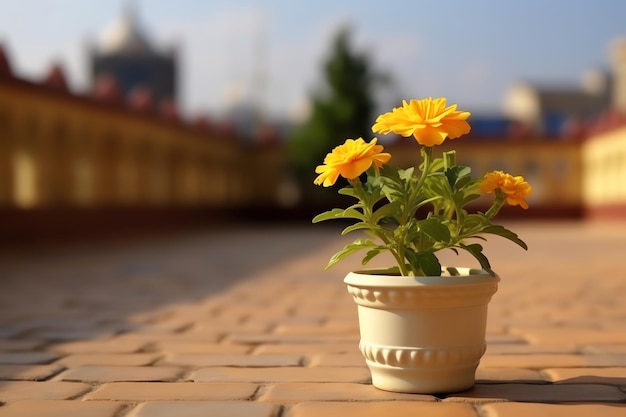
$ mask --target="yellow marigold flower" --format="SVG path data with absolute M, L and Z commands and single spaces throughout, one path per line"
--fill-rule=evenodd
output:
M 529 208 L 525 198 L 531 194 L 532 188 L 524 179 L 522 176 L 515 176 L 499 171 L 492 171 L 494 172 L 487 173 L 480 185 L 480 190 L 485 193 L 490 193 L 499 188 L 505 196 L 508 204 L 512 206 L 519 205 L 525 209 Z
M 367 143 L 361 138 L 355 139 L 347 139 L 345 143 L 334 148 L 331 153 L 327 154 L 324 160 L 324 165 L 317 166 L 315 172 L 321 174 L 313 181 L 317 185 L 321 184 L 325 187 L 332 186 L 340 175 L 347 179 L 352 179 L 356 178 L 368 169 L 373 163 L 377 169 L 390 160 L 391 156 L 389 153 L 382 153 L 384 147 L 376 144 L 378 138 L 373 138 L 371 142 Z
M 455 139 L 469 132 L 471 127 L 466 120 L 471 115 L 467 111 L 456 111 L 456 104 L 446 107 L 446 98 L 428 98 L 427 99 L 404 101 L 402 107 L 395 108 L 390 112 L 380 115 L 371 129 L 375 132 L 385 134 L 392 132 L 405 137 L 413 136 L 420 144 L 429 147 L 443 143 L 446 138 Z

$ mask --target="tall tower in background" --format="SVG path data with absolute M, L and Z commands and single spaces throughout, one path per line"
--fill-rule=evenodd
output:
M 176 79 L 177 75 L 176 64 L 176 52 L 173 48 L 169 51 L 161 52 L 154 48 L 150 41 L 138 23 L 136 13 L 131 7 L 127 7 L 118 20 L 114 22 L 104 33 L 99 45 L 92 48 L 90 60 L 91 68 L 91 82 L 93 86 L 103 77 L 113 77 L 117 83 L 120 93 L 127 98 L 134 90 L 141 89 L 149 91 L 155 102 L 171 101 L 176 102 L 177 96 Z

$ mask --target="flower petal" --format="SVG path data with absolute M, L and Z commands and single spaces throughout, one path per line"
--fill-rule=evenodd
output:
M 446 98 L 428 98 L 420 100 L 403 101 L 402 106 L 395 108 L 390 112 L 380 115 L 371 129 L 375 132 L 386 134 L 391 132 L 406 137 L 414 137 L 421 144 L 425 146 L 432 146 L 441 144 L 446 138 L 455 139 L 470 131 L 470 127 L 466 120 L 470 116 L 470 112 L 456 111 L 457 104 L 446 107 Z
M 318 185 L 329 186 L 334 184 L 340 175 L 348 179 L 352 179 L 356 178 L 368 169 L 373 164 L 378 169 L 391 158 L 390 154 L 386 153 L 382 153 L 384 147 L 377 144 L 377 138 L 373 138 L 368 144 L 361 138 L 357 139 L 347 139 L 343 144 L 336 147 L 331 152 L 327 154 L 324 160 L 324 165 L 320 165 L 316 167 L 315 172 L 321 174 L 314 180 L 314 184 Z

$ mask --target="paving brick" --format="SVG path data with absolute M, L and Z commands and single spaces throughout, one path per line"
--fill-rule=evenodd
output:
M 488 344 L 486 354 L 491 355 L 520 354 L 575 354 L 580 352 L 579 348 L 573 345 L 559 345 L 545 346 L 526 344 Z
M 248 383 L 213 383 L 191 382 L 176 382 L 172 383 L 166 382 L 117 382 L 104 384 L 95 391 L 88 394 L 84 399 L 89 400 L 106 400 L 139 402 L 148 401 L 173 401 L 177 400 L 194 401 L 208 401 L 245 400 L 251 398 L 257 389 L 259 385 Z
M 164 359 L 163 363 L 173 365 L 198 367 L 217 366 L 246 367 L 271 367 L 294 366 L 300 366 L 303 360 L 302 356 L 272 355 L 183 355 L 178 354 L 171 355 Z
M 22 339 L 20 340 L 0 340 L 0 352 L 15 352 L 33 350 L 39 348 L 47 342 L 41 340 L 31 339 Z
M 485 355 L 481 360 L 481 365 L 485 367 L 513 367 L 539 369 L 545 368 L 560 367 L 609 366 L 626 366 L 626 355 L 583 355 L 561 354 L 536 354 L 532 355 Z
M 216 343 L 173 341 L 159 341 L 151 345 L 148 350 L 152 351 L 175 354 L 205 354 L 209 355 L 226 354 L 245 354 L 250 352 L 253 348 L 252 346 L 224 343 Z
M 327 316 L 322 314 L 316 314 L 312 315 L 302 315 L 287 317 L 288 316 L 280 317 L 276 320 L 268 322 L 274 327 L 283 326 L 297 326 L 304 325 L 308 326 L 313 325 L 321 325 L 325 322 L 330 325 L 331 321 L 327 320 Z M 246 323 L 254 323 L 260 320 L 253 316 L 246 320 Z M 355 323 L 352 320 L 351 323 Z
M 532 383 L 546 383 L 548 379 L 543 377 L 539 371 L 519 368 L 486 368 L 479 366 L 476 372 L 476 380 L 481 383 L 496 383 L 509 382 Z
M 179 342 L 213 343 L 219 341 L 224 336 L 220 333 L 206 332 L 165 333 L 165 334 L 151 332 L 145 333 L 138 332 L 140 333 L 126 333 L 115 337 L 112 341 L 115 343 L 134 343 L 140 346 L 144 346 L 149 343 L 170 341 Z
M 0 365 L 0 380 L 43 380 L 48 378 L 64 369 L 63 367 L 55 364 L 51 365 Z
M 10 404 L 0 408 L 0 417 L 82 417 L 86 416 L 93 417 L 115 417 L 124 406 L 123 404 L 109 403 L 104 402 L 98 403 L 88 403 L 80 401 L 43 400 L 37 401 L 22 401 Z
M 498 401 L 536 402 L 555 403 L 608 402 L 626 402 L 626 394 L 616 387 L 594 384 L 522 384 L 512 383 L 510 384 L 477 384 L 471 389 L 465 392 L 448 395 L 444 402 L 460 402 L 483 403 Z
M 592 416 L 611 417 L 622 417 L 626 415 L 626 408 L 622 405 L 580 404 L 576 405 L 537 404 L 523 403 L 495 403 L 480 406 L 481 415 L 485 417 L 554 417 L 558 416 L 577 417 L 588 417 Z
M 167 367 L 163 366 L 157 367 L 125 366 L 82 366 L 67 370 L 56 377 L 54 379 L 65 381 L 121 382 L 122 381 L 172 381 L 178 379 L 183 373 L 182 369 L 175 367 Z
M 556 368 L 543 370 L 542 373 L 551 381 L 558 383 L 579 383 L 602 384 L 620 386 L 626 386 L 626 367 L 620 367 L 598 368 L 586 367 L 584 368 Z
M 72 398 L 80 395 L 88 391 L 91 388 L 86 384 L 70 382 L 46 381 L 42 382 L 20 381 L 0 381 L 0 401 L 32 400 L 47 399 L 57 399 L 62 400 Z
M 90 340 L 70 342 L 55 344 L 48 349 L 58 352 L 71 354 L 94 353 L 137 353 L 148 343 L 144 341 L 131 341 L 112 339 L 106 340 Z
M 488 320 L 486 328 L 486 333 L 489 335 L 497 335 L 504 334 L 507 332 L 509 324 L 511 323 L 495 323 L 489 320 Z
M 344 417 L 348 416 L 371 417 L 414 417 L 418 416 L 439 417 L 478 417 L 478 415 L 470 405 L 466 404 L 448 404 L 410 401 L 392 401 L 390 402 L 306 402 L 295 405 L 289 409 L 285 417 Z
M 605 345 L 587 345 L 582 348 L 582 352 L 587 354 L 610 355 L 626 355 L 626 344 L 617 344 L 615 345 L 609 344 Z
M 234 331 L 250 333 L 263 333 L 268 332 L 273 325 L 271 322 L 264 323 L 266 322 L 257 321 L 251 322 L 247 321 L 234 323 L 220 319 L 212 319 L 196 323 L 190 328 L 186 330 L 186 333 L 195 334 L 213 334 L 213 335 L 229 333 Z
M 564 354 L 566 355 L 550 354 L 522 355 L 514 355 L 486 355 L 480 360 L 480 365 L 487 368 L 502 367 L 532 368 L 539 369 L 549 367 L 578 367 L 587 365 L 584 355 Z
M 517 335 L 509 334 L 490 334 L 486 336 L 486 340 L 487 346 L 494 344 L 527 344 L 527 341 L 522 337 Z
M 217 416 L 222 417 L 277 417 L 279 408 L 276 406 L 269 404 L 253 402 L 185 402 L 152 402 L 140 404 L 128 414 L 128 417 L 170 417 L 174 416 L 197 417 Z
M 344 335 L 349 334 L 356 338 L 359 336 L 359 331 L 358 322 L 346 324 L 345 323 L 330 325 L 308 324 L 279 324 L 274 330 L 274 334 L 289 335 L 333 335 L 342 334 Z
M 368 370 L 363 368 L 334 368 L 330 367 L 320 368 L 285 367 L 277 368 L 237 368 L 216 367 L 212 368 L 203 368 L 196 371 L 190 376 L 190 380 L 199 381 L 228 382 L 257 382 L 261 383 L 268 382 L 345 382 L 364 383 L 370 381 L 370 374 Z
M 162 355 L 149 353 L 125 354 L 111 354 L 103 353 L 101 354 L 96 353 L 92 354 L 72 354 L 61 358 L 54 363 L 59 364 L 69 367 L 90 366 L 142 366 L 149 365 L 155 362 Z
M 512 330 L 516 334 L 521 335 L 531 343 L 542 345 L 561 345 L 565 344 L 581 346 L 596 344 L 626 344 L 626 332 L 612 332 L 604 330 L 596 329 L 564 328 L 518 328 Z
M 112 336 L 114 333 L 108 330 L 104 330 L 95 328 L 91 329 L 80 328 L 76 329 L 72 328 L 47 328 L 41 329 L 29 333 L 29 337 L 32 337 L 48 341 L 72 341 L 90 339 L 100 339 Z
M 346 354 L 326 354 L 314 355 L 308 362 L 308 366 L 316 367 L 365 367 L 367 366 L 364 358 L 359 351 L 354 353 Z
M 120 327 L 117 329 L 128 332 L 139 333 L 176 333 L 190 328 L 193 324 L 193 319 L 189 318 L 169 318 L 171 319 L 161 320 L 155 323 L 145 324 L 126 325 L 125 327 Z
M 259 399 L 261 401 L 283 404 L 310 401 L 389 401 L 393 400 L 402 401 L 437 401 L 436 397 L 428 395 L 409 394 L 395 393 L 383 391 L 375 388 L 370 384 L 336 383 L 328 382 L 330 383 L 289 383 L 275 384 L 267 387 Z
M 233 333 L 228 335 L 227 335 L 225 340 L 231 343 L 253 344 L 276 343 L 319 343 L 352 342 L 356 342 L 358 346 L 359 337 L 355 335 L 299 335 L 258 334 L 242 333 Z
M 342 342 L 334 343 L 295 343 L 273 344 L 264 344 L 254 347 L 253 354 L 308 354 L 331 353 L 336 353 L 340 354 L 345 353 L 356 354 L 360 354 L 358 341 L 346 343 Z
M 22 327 L 6 326 L 0 325 L 0 338 L 10 338 L 15 337 L 25 332 L 31 328 L 27 327 Z
M 57 359 L 60 355 L 51 353 L 43 352 L 12 352 L 8 353 L 0 353 L 0 364 L 47 364 Z

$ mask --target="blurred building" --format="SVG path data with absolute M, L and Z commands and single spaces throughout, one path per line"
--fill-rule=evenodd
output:
M 582 148 L 585 175 L 583 185 L 583 203 L 589 216 L 598 217 L 617 217 L 626 218 L 626 37 L 616 40 L 611 46 L 611 60 L 614 76 L 614 92 L 611 109 L 598 118 L 591 133 Z
M 580 85 L 559 85 L 555 83 L 518 83 L 512 86 L 506 93 L 504 104 L 504 111 L 507 117 L 520 123 L 529 128 L 533 133 L 548 136 L 558 136 L 572 121 L 587 120 L 600 114 L 610 106 L 613 93 L 611 74 L 597 69 L 586 74 Z
M 57 232 L 70 235 L 78 229 L 131 227 L 150 220 L 152 226 L 173 222 L 205 220 L 215 211 L 225 215 L 253 207 L 275 207 L 284 164 L 283 150 L 276 145 L 271 129 L 266 129 L 244 144 L 231 124 L 211 122 L 206 116 L 188 122 L 179 114 L 175 103 L 170 101 L 159 102 L 150 94 L 124 96 L 115 76 L 98 80 L 89 91 L 79 94 L 69 91 L 62 65 L 54 65 L 43 80 L 32 81 L 21 78 L 13 72 L 6 48 L 0 46 L 0 239 L 44 233 L 47 227 Z
M 175 102 L 177 98 L 176 83 L 177 70 L 176 65 L 176 50 L 173 46 L 162 52 L 153 44 L 139 23 L 133 9 L 127 8 L 117 21 L 113 22 L 105 31 L 99 43 L 90 47 L 90 59 L 92 84 L 97 84 L 111 78 L 115 79 L 123 97 L 128 97 L 132 94 L 150 94 L 156 102 L 170 101 Z
M 533 188 L 532 194 L 528 200 L 532 210 L 524 211 L 516 207 L 512 209 L 504 208 L 502 213 L 509 216 L 532 217 L 550 217 L 579 218 L 583 214 L 581 185 L 583 180 L 583 174 L 581 156 L 581 143 L 580 139 L 562 140 L 545 140 L 537 135 L 519 138 L 506 133 L 498 137 L 480 137 L 478 132 L 452 141 L 448 140 L 435 149 L 435 156 L 440 156 L 442 151 L 457 150 L 457 164 L 472 167 L 473 175 L 480 175 L 495 170 L 501 170 L 516 175 L 523 175 Z M 414 166 L 422 160 L 413 139 L 401 138 L 385 149 L 392 154 L 392 164 L 402 166 Z M 478 201 L 476 209 L 487 208 L 493 197 L 487 196 Z

